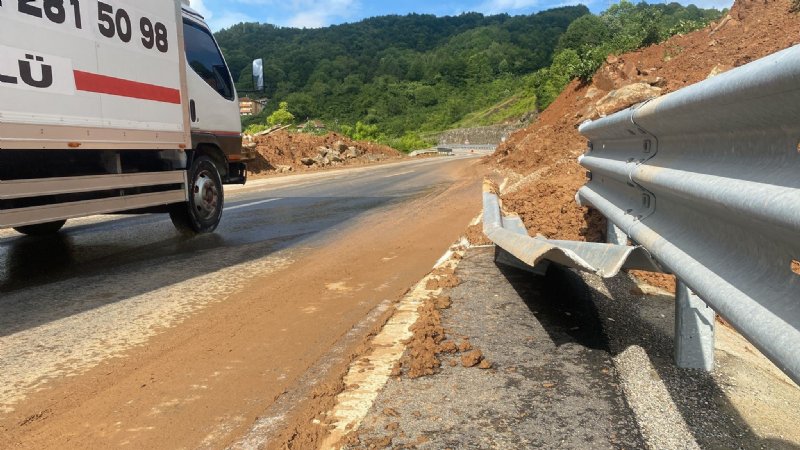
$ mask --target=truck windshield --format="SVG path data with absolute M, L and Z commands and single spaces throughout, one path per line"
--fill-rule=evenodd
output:
M 184 35 L 187 61 L 189 65 L 203 80 L 223 97 L 229 100 L 234 100 L 233 86 L 231 78 L 222 56 L 211 34 L 200 26 L 188 20 L 184 20 Z

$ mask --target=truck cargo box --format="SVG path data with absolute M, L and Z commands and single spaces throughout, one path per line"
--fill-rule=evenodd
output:
M 185 61 L 180 1 L 165 0 L 107 1 L 89 0 L 0 0 L 0 150 L 29 149 L 177 150 L 191 148 L 186 87 Z

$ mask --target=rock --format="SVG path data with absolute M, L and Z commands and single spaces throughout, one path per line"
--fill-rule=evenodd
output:
M 257 146 L 257 143 L 253 142 L 250 142 L 246 144 L 245 143 L 244 147 L 250 150 L 254 150 Z
M 635 64 L 629 61 L 625 63 L 622 69 L 622 75 L 623 79 L 628 80 L 632 80 L 639 75 L 639 71 Z
M 667 82 L 666 81 L 663 77 L 655 76 L 649 76 L 651 77 L 646 77 L 641 80 L 643 82 L 652 86 L 658 87 L 661 88 L 666 87 Z
M 280 165 L 276 167 L 276 171 L 279 173 L 283 174 L 284 173 L 289 173 L 294 171 L 293 167 L 284 165 Z
M 613 55 L 609 55 L 606 59 L 606 63 L 611 64 L 615 64 L 619 61 L 618 57 L 617 57 Z
M 331 165 L 331 161 L 326 157 L 322 158 L 318 158 L 320 159 L 316 160 L 317 164 L 323 167 L 327 167 L 327 166 Z
M 317 146 L 317 151 L 320 157 L 324 158 L 325 157 L 326 157 L 330 150 L 328 147 L 323 146 L 319 146 L 318 148 Z
M 344 153 L 344 157 L 347 159 L 353 159 L 357 158 L 362 155 L 361 154 L 360 150 L 355 147 L 349 147 Z
M 602 91 L 598 89 L 595 87 L 590 87 L 587 91 L 585 95 L 585 98 L 589 99 L 593 99 L 598 96 L 602 94 Z
M 462 356 L 462 366 L 468 368 L 477 366 L 483 359 L 483 353 L 479 350 L 475 350 Z
M 595 104 L 595 112 L 597 116 L 602 117 L 609 115 L 641 102 L 658 97 L 662 92 L 662 88 L 654 87 L 646 83 L 634 83 L 610 92 Z
M 309 158 L 302 158 L 301 161 L 302 164 L 306 166 L 310 166 L 314 165 L 317 161 L 315 159 Z
M 348 146 L 342 141 L 336 141 L 333 145 L 333 149 L 340 153 L 344 152 L 348 150 Z
M 485 370 L 493 368 L 493 363 L 492 363 L 489 361 L 484 359 L 479 365 L 478 367 Z
M 344 162 L 344 158 L 343 158 L 337 153 L 330 153 L 326 156 L 331 161 L 335 163 L 340 163 Z
M 707 77 L 707 79 L 712 78 L 733 68 L 731 66 L 720 64 L 718 64 L 714 66 L 714 67 L 711 71 Z

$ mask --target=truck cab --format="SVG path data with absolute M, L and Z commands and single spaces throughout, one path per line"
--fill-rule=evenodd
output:
M 237 183 L 243 181 L 243 176 L 241 162 L 250 159 L 250 155 L 242 153 L 241 136 L 241 122 L 239 116 L 239 99 L 228 67 L 211 31 L 200 14 L 188 6 L 188 0 L 184 0 L 182 8 L 183 28 L 187 70 L 187 86 L 189 98 L 189 111 L 191 127 L 192 149 L 210 146 L 220 150 L 226 159 L 226 163 L 233 166 L 226 175 L 224 182 Z

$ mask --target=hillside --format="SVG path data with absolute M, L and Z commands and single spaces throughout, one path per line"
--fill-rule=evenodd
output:
M 800 15 L 790 12 L 791 0 L 737 0 L 729 15 L 699 31 L 674 37 L 663 43 L 618 56 L 610 56 L 596 73 L 590 83 L 572 82 L 531 126 L 513 135 L 492 158 L 492 162 L 503 174 L 520 183 L 504 195 L 504 203 L 507 210 L 520 213 L 531 235 L 541 234 L 553 239 L 602 240 L 605 232 L 603 219 L 594 212 L 578 207 L 574 198 L 576 191 L 586 182 L 585 171 L 576 161 L 585 150 L 588 142 L 576 131 L 581 122 L 598 116 L 597 104 L 609 94 L 625 87 L 635 86 L 652 95 L 665 94 L 796 44 L 800 41 Z M 617 105 L 606 113 L 626 107 L 646 97 L 638 97 Z
M 597 57 L 619 48 L 630 49 L 662 40 L 679 32 L 696 29 L 719 17 L 719 11 L 682 6 L 676 3 L 647 5 L 624 2 L 596 17 L 584 6 L 563 7 L 523 16 L 468 14 L 452 17 L 417 15 L 376 17 L 359 22 L 318 29 L 294 29 L 254 23 L 240 24 L 216 34 L 241 89 L 252 86 L 249 64 L 254 58 L 263 58 L 265 63 L 266 93 L 271 103 L 262 115 L 248 119 L 245 124 L 260 122 L 282 101 L 288 102 L 290 110 L 300 122 L 307 118 L 322 119 L 331 128 L 353 137 L 358 122 L 372 127 L 369 138 L 406 150 L 428 145 L 419 137 L 451 128 L 517 123 L 535 117 L 537 110 L 548 105 L 568 82 L 571 76 L 593 69 Z
M 280 28 L 265 24 L 241 24 L 216 34 L 240 88 L 249 88 L 252 83 L 248 64 L 255 58 L 263 58 L 265 63 L 266 93 L 273 108 L 280 101 L 287 101 L 293 114 L 299 119 L 318 118 L 328 122 L 355 125 L 358 121 L 379 126 L 381 132 L 393 138 L 412 132 L 444 130 L 469 113 L 489 106 L 507 98 L 517 85 L 515 78 L 549 65 L 560 36 L 574 19 L 590 13 L 585 6 L 574 6 L 554 9 L 527 16 L 465 14 L 454 17 L 419 15 L 377 17 L 359 22 L 320 29 L 302 29 Z

